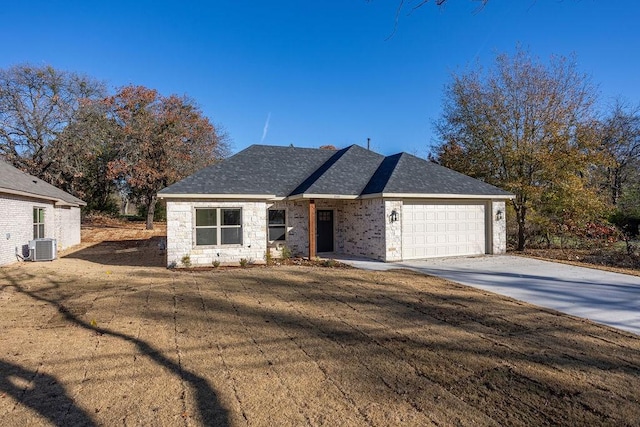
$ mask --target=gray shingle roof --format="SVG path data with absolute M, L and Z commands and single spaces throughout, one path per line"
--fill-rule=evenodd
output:
M 219 194 L 223 195 L 238 194 L 287 196 L 302 182 L 330 159 L 337 152 L 330 150 L 325 150 L 275 146 L 253 145 L 244 150 L 214 165 L 207 167 L 184 179 L 160 191 L 159 194 Z
M 62 204 L 76 206 L 83 206 L 87 204 L 80 199 L 40 179 L 21 171 L 4 161 L 0 161 L 0 192 L 28 195 L 35 197 L 54 201 Z
M 386 157 L 355 145 L 337 151 L 329 150 L 257 145 L 253 145 L 239 153 L 212 166 L 206 168 L 160 191 L 158 195 L 259 195 L 283 197 L 306 195 L 360 196 L 384 193 L 403 194 L 426 194 L 490 196 L 509 197 L 509 193 L 491 185 L 406 153 L 401 153 Z
M 356 145 L 353 145 L 338 151 L 319 169 L 294 190 L 291 195 L 304 194 L 336 194 L 350 196 L 359 196 L 385 157 Z
M 511 194 L 494 186 L 426 160 L 414 156 L 406 153 L 400 153 L 392 156 L 386 157 L 363 192 L 363 194 L 391 193 L 410 194 L 438 194 L 463 195 L 509 196 Z

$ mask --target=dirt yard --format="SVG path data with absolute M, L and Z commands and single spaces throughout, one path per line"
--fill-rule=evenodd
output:
M 470 288 L 404 271 L 368 272 L 351 269 L 301 266 L 260 267 L 188 272 L 166 270 L 160 243 L 163 230 L 147 232 L 137 223 L 133 226 L 103 225 L 84 230 L 85 242 L 78 250 L 50 263 L 19 263 L 0 269 L 0 426 L 34 425 L 273 426 L 325 425 L 330 426 L 468 426 L 503 425 L 640 426 L 640 337 Z

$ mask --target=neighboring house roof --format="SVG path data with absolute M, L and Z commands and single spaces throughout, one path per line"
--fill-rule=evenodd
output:
M 214 165 L 207 167 L 159 192 L 160 197 L 191 197 L 204 196 L 274 198 L 317 198 L 330 197 L 335 198 L 382 197 L 464 197 L 511 198 L 511 194 L 499 188 L 406 153 L 401 153 L 386 157 L 355 145 L 337 151 L 331 150 L 258 145 L 253 145 L 239 153 Z
M 23 172 L 4 161 L 0 161 L 0 193 L 5 193 L 37 198 L 49 200 L 54 202 L 58 205 L 75 206 L 83 206 L 87 204 L 84 201 L 36 177 Z

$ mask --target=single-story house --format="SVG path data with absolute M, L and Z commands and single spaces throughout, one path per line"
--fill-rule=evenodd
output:
M 206 168 L 160 191 L 158 196 L 167 202 L 167 261 L 169 266 L 179 266 L 183 257 L 188 255 L 191 265 L 208 265 L 217 260 L 221 263 L 238 263 L 242 258 L 259 262 L 263 261 L 267 250 L 276 251 L 286 246 L 294 255 L 314 257 L 319 253 L 331 253 L 370 258 L 387 262 L 432 257 L 503 253 L 506 249 L 505 201 L 512 198 L 511 194 L 491 185 L 406 153 L 384 156 L 355 145 L 339 150 L 253 145 L 233 156 Z
M 29 255 L 28 248 L 29 242 L 35 239 L 49 238 L 55 239 L 57 250 L 62 250 L 80 243 L 80 207 L 87 204 L 83 201 L 38 178 L 23 172 L 4 161 L 0 161 L 0 265 L 8 264 Z

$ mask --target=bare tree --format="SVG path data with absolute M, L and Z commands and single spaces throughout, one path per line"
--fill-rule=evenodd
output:
M 604 119 L 602 129 L 602 147 L 608 155 L 610 161 L 604 166 L 605 181 L 604 183 L 609 193 L 611 203 L 616 207 L 623 192 L 630 183 L 637 180 L 640 157 L 640 106 L 631 106 L 617 99 L 610 114 Z
M 0 156 L 19 168 L 49 181 L 53 178 L 46 173 L 55 160 L 51 158 L 48 150 L 52 141 L 59 135 L 73 117 L 78 108 L 82 99 L 94 99 L 105 96 L 105 88 L 102 83 L 88 77 L 71 72 L 61 71 L 49 66 L 18 65 L 7 69 L 0 70 Z
M 398 0 L 398 4 L 396 9 L 394 26 L 391 35 L 388 37 L 390 38 L 394 35 L 397 29 L 399 20 L 402 13 L 406 12 L 409 14 L 425 5 L 431 1 L 429 0 Z M 444 6 L 449 0 L 435 0 L 431 2 L 438 6 Z M 471 0 L 469 1 L 480 3 L 479 9 L 483 8 L 488 2 L 488 0 Z M 367 2 L 371 2 L 374 0 L 367 0 Z
M 73 119 L 50 145 L 49 150 L 49 157 L 56 160 L 46 172 L 51 178 L 53 184 L 85 200 L 89 210 L 117 212 L 117 205 L 112 199 L 112 195 L 116 190 L 116 182 L 109 177 L 109 163 L 116 160 L 118 153 L 116 143 L 122 136 L 122 130 L 113 119 L 109 117 L 106 105 L 101 101 L 82 101 L 82 105 L 74 115 Z

